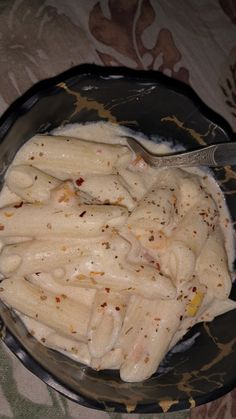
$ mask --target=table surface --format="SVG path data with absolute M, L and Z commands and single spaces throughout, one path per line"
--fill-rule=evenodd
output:
M 232 0 L 188 0 L 178 0 L 178 7 L 177 2 L 169 0 L 69 0 L 0 0 L 0 115 L 17 98 L 37 81 L 53 76 L 69 68 L 82 63 L 93 63 L 109 66 L 124 66 L 139 69 L 152 69 L 161 71 L 190 85 L 207 105 L 216 111 L 226 119 L 236 132 L 236 2 Z M 93 419 L 118 418 L 127 419 L 128 414 L 106 413 L 85 408 L 69 401 L 51 389 L 23 367 L 19 361 L 1 343 L 0 348 L 0 418 L 74 418 Z M 227 419 L 236 418 L 236 390 L 215 401 L 188 411 L 155 415 L 133 415 L 134 419 L 140 418 L 145 419 L 187 419 Z

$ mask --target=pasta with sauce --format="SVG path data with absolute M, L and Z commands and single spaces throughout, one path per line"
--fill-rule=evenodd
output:
M 127 147 L 125 139 L 120 137 L 121 132 L 108 124 L 98 123 L 65 128 L 51 135 L 36 135 L 20 149 L 6 174 L 4 187 L 0 195 L 0 272 L 4 278 L 1 283 L 0 298 L 8 306 L 17 312 L 28 329 L 41 343 L 95 369 L 119 369 L 123 381 L 135 382 L 147 379 L 155 372 L 166 353 L 180 340 L 190 327 L 201 321 L 210 321 L 216 316 L 236 308 L 236 303 L 229 299 L 232 281 L 232 271 L 229 250 L 232 233 L 231 224 L 223 222 L 228 215 L 223 198 L 215 184 L 205 181 L 211 176 L 180 169 L 153 169 Z M 96 138 L 96 128 L 99 124 L 100 137 Z

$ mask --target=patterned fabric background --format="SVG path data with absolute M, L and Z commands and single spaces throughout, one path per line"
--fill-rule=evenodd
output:
M 82 63 L 92 63 L 111 66 L 121 65 L 134 68 L 159 70 L 170 76 L 190 84 L 206 104 L 223 116 L 236 132 L 236 2 L 232 0 L 209 0 L 205 1 L 193 0 L 185 1 L 153 0 L 0 0 L 0 115 L 18 97 L 37 81 L 53 76 L 75 65 Z M 30 373 L 1 344 L 0 349 L 0 418 L 68 418 L 99 419 L 111 418 L 116 419 L 128 419 L 129 415 L 109 414 L 87 409 L 70 402 L 52 390 Z M 133 418 L 152 419 L 156 418 L 227 419 L 236 418 L 236 392 L 234 391 L 223 398 L 188 412 L 160 415 L 133 415 Z

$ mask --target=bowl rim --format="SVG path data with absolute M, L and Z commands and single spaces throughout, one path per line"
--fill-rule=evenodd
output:
M 205 117 L 222 129 L 231 140 L 235 134 L 227 120 L 203 102 L 203 101 L 192 87 L 179 80 L 170 77 L 158 71 L 152 70 L 138 70 L 125 67 L 105 67 L 94 64 L 82 64 L 73 67 L 53 77 L 44 79 L 36 83 L 10 104 L 0 118 L 0 141 L 4 137 L 11 126 L 19 116 L 25 114 L 38 100 L 51 92 L 51 94 L 58 92 L 61 88 L 59 84 L 66 81 L 69 84 L 73 82 L 73 79 L 79 76 L 91 76 L 97 78 L 125 78 L 133 80 L 143 80 L 155 83 L 189 99 L 194 105 L 197 110 Z
M 135 70 L 123 67 L 105 67 L 92 64 L 82 64 L 65 71 L 56 76 L 39 81 L 13 102 L 7 109 L 0 118 L 0 141 L 5 137 L 18 117 L 26 113 L 43 97 L 54 94 L 60 91 L 59 83 L 66 82 L 69 86 L 77 77 L 112 78 L 124 78 L 138 81 L 142 80 L 146 82 L 154 83 L 185 97 L 191 101 L 197 110 L 206 118 L 218 126 L 225 133 L 231 142 L 235 134 L 227 121 L 221 116 L 206 105 L 192 88 L 184 83 L 169 77 L 157 71 Z M 80 394 L 66 387 L 63 383 L 44 367 L 39 364 L 20 342 L 14 334 L 4 323 L 0 315 L 0 338 L 25 367 L 48 385 L 61 394 L 85 407 L 105 411 L 113 411 L 127 413 L 124 404 L 110 401 L 99 402 L 93 399 Z M 233 389 L 236 385 L 236 378 L 229 383 L 209 393 L 194 398 L 195 406 L 210 402 L 224 395 Z M 159 413 L 163 412 L 158 402 L 154 403 L 144 404 L 139 403 L 131 413 Z M 177 401 L 179 404 L 173 404 L 167 413 L 191 408 L 188 398 Z M 1 334 L 1 329 L 4 330 Z

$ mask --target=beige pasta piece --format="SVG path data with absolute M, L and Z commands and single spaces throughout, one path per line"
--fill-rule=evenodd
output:
M 178 170 L 176 174 L 178 176 L 179 194 L 179 198 L 177 204 L 178 213 L 180 217 L 184 216 L 189 210 L 191 208 L 199 201 L 199 195 L 203 196 L 203 188 L 199 176 L 194 175 L 182 170 Z
M 181 316 L 183 316 L 184 312 L 183 304 L 177 300 L 172 301 L 154 300 L 149 300 L 136 296 L 132 296 L 128 307 L 126 316 L 120 337 L 117 346 L 121 348 L 123 352 L 123 361 L 120 368 L 121 379 L 128 382 L 135 382 L 142 381 L 150 377 L 156 371 L 168 348 L 170 340 L 178 328 Z
M 76 179 L 81 174 L 109 174 L 114 172 L 114 167 L 126 167 L 131 160 L 132 154 L 128 147 L 124 146 L 98 143 L 69 137 L 59 136 L 36 135 L 19 150 L 14 162 L 16 164 L 27 164 L 32 165 L 45 172 L 62 180 L 70 178 Z
M 162 190 L 157 182 L 152 188 L 150 192 L 139 202 L 129 218 L 129 225 L 134 232 L 136 228 L 144 230 L 162 230 L 172 222 L 174 217 L 174 197 L 173 192 L 168 189 L 164 188 Z
M 126 295 L 110 291 L 110 287 L 103 290 L 97 291 L 95 298 L 88 328 L 88 347 L 92 357 L 100 358 L 107 353 L 113 348 L 118 337 L 122 326 L 129 297 Z
M 224 240 L 223 236 L 219 227 L 215 231 L 211 233 L 206 242 L 203 248 L 197 261 L 196 268 L 196 272 L 198 276 L 201 283 L 206 285 L 211 293 L 218 299 L 225 299 L 229 296 L 231 289 L 232 281 L 228 266 L 228 262 L 226 252 L 224 246 Z
M 151 376 L 156 370 L 168 350 L 171 341 L 184 318 L 193 315 L 193 307 L 198 310 L 202 302 L 196 300 L 201 292 L 202 294 L 202 300 L 204 295 L 203 290 L 197 281 L 193 281 L 192 284 L 184 284 L 182 288 L 178 291 L 177 297 L 173 300 L 150 300 L 135 296 L 132 296 L 129 303 L 121 334 L 116 346 L 123 350 L 123 361 L 120 370 L 121 377 L 124 381 L 133 382 L 145 380 Z
M 6 184 L 7 183 L 4 183 L 0 194 L 0 208 L 11 205 L 20 205 L 22 200 L 21 198 L 10 190 Z
M 130 251 L 131 247 L 130 243 L 118 235 L 114 234 L 110 240 L 106 239 L 99 244 L 93 253 L 79 257 L 76 263 L 64 265 L 66 273 L 63 278 L 57 279 L 62 283 L 83 287 L 87 287 L 99 289 L 108 287 L 113 291 L 118 291 L 127 293 L 143 295 L 147 298 L 175 298 L 176 290 L 170 279 L 159 273 L 158 269 L 143 263 L 133 263 L 129 262 L 127 257 Z
M 15 277 L 5 279 L 1 284 L 1 299 L 9 306 L 28 316 L 33 318 L 58 332 L 63 335 L 71 337 L 76 340 L 87 341 L 87 331 L 90 312 L 90 307 L 84 303 L 79 304 L 71 299 L 51 292 L 45 291 L 41 288 L 31 284 L 27 281 L 23 279 Z
M 76 301 L 79 304 L 85 304 L 92 308 L 96 292 L 96 290 L 86 288 L 63 285 L 54 279 L 53 275 L 46 273 L 41 272 L 41 273 L 37 272 L 36 274 L 28 275 L 27 280 L 31 283 L 41 288 L 46 291 L 50 292 L 55 293 Z M 54 276 L 60 277 L 62 274 L 62 268 L 57 268 L 54 272 Z
M 97 370 L 97 371 L 105 369 L 119 369 L 122 362 L 123 358 L 122 350 L 119 348 L 114 348 L 100 358 L 92 358 L 91 361 L 91 367 Z
M 218 220 L 218 212 L 215 204 L 209 195 L 205 194 L 200 198 L 202 199 L 189 210 L 179 223 L 169 238 L 166 246 L 160 255 L 160 263 L 162 271 L 165 275 L 170 276 L 176 282 L 189 280 L 194 272 L 197 258 L 206 242 L 209 235 L 214 229 Z
M 85 252 L 91 252 L 98 246 L 98 240 L 102 238 L 78 239 L 65 239 L 53 240 L 51 238 L 48 240 L 33 240 L 5 246 L 0 255 L 0 272 L 7 278 L 17 271 L 17 276 L 23 276 L 38 272 L 52 272 L 54 276 L 60 275 L 59 271 L 62 270 L 61 276 L 63 276 L 63 265 L 74 261 Z
M 86 343 L 77 341 L 64 336 L 57 333 L 53 333 L 44 339 L 43 344 L 52 349 L 56 350 L 77 361 L 89 366 L 91 362 L 91 356 Z
M 58 351 L 68 356 L 73 359 L 86 365 L 90 365 L 91 357 L 89 353 L 87 343 L 77 341 L 71 338 L 66 337 L 57 333 L 53 329 L 46 326 L 34 319 L 20 313 L 20 317 L 27 329 L 32 335 L 36 339 L 42 344 L 50 348 Z
M 23 204 L 20 208 L 10 207 L 6 207 L 0 210 L 0 237 L 5 236 L 28 236 L 40 238 L 45 238 L 53 236 L 62 237 L 90 237 L 100 235 L 103 229 L 107 225 L 114 227 L 119 227 L 125 223 L 127 216 L 127 209 L 118 206 L 88 205 L 82 204 L 78 206 L 56 208 L 50 204 L 46 205 L 40 204 Z
M 16 194 L 20 197 L 25 201 L 29 203 L 49 201 L 50 197 L 50 191 L 56 187 L 62 182 L 57 179 L 49 175 L 34 167 L 25 165 L 19 165 L 17 166 L 13 166 L 7 173 L 6 179 L 6 183 L 10 190 Z
M 128 188 L 126 187 L 125 183 L 119 175 L 87 175 L 83 177 L 83 183 L 79 186 L 80 190 L 86 192 L 93 197 L 99 200 L 103 203 L 115 204 L 127 207 L 129 210 L 133 210 L 136 204 L 129 192 Z
M 134 199 L 138 201 L 141 200 L 146 193 L 149 187 L 152 185 L 153 181 L 153 176 L 150 176 L 148 185 L 146 185 L 146 180 L 143 175 L 142 173 L 130 170 L 126 168 L 123 168 L 119 170 L 119 174 L 122 179 L 125 183 L 129 192 Z M 154 177 L 154 181 L 155 183 L 155 179 Z

